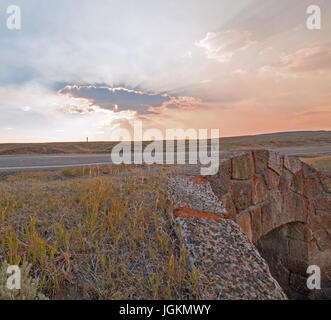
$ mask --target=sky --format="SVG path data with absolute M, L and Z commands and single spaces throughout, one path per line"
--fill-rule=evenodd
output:
M 131 129 L 133 121 L 141 120 L 145 129 L 219 129 L 222 137 L 286 131 L 311 130 L 331 130 L 331 2 L 326 0 L 139 0 L 114 1 L 110 0 L 28 0 L 0 0 L 0 142 L 43 142 L 62 141 L 109 140 L 116 128 Z M 6 25 L 8 5 L 17 4 L 21 9 L 21 30 L 9 30 Z M 309 30 L 305 24 L 308 18 L 307 7 L 313 3 L 321 8 L 321 30 Z

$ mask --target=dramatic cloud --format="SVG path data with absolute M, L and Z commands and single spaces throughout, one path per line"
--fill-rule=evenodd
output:
M 158 109 L 166 107 L 171 109 L 176 108 L 187 108 L 195 105 L 200 102 L 196 99 L 188 97 L 172 97 L 167 94 L 153 93 L 146 93 L 141 91 L 133 90 L 121 87 L 114 88 L 103 86 L 71 86 L 69 85 L 58 91 L 62 95 L 67 95 L 71 97 L 86 99 L 90 102 L 90 106 L 82 108 L 82 107 L 73 106 L 65 109 L 68 113 L 75 113 L 96 112 L 96 106 L 104 109 L 111 110 L 115 112 L 128 111 L 134 111 L 140 114 L 156 114 Z
M 150 1 L 81 0 L 78 4 L 72 1 L 15 0 L 22 10 L 22 30 L 7 30 L 6 25 L 6 3 L 12 4 L 10 0 L 4 0 L 0 8 L 0 69 L 0 142 L 47 141 L 85 141 L 87 136 L 92 140 L 107 140 L 118 125 L 127 127 L 136 119 L 142 120 L 146 128 L 220 128 L 223 135 L 249 134 L 283 130 L 330 129 L 331 79 L 330 37 L 331 31 L 331 1 L 313 0 L 322 10 L 322 30 L 311 31 L 306 28 L 308 0 L 281 1 L 277 0 L 207 0 L 203 2 L 190 0 Z
M 209 59 L 214 59 L 220 62 L 226 62 L 230 61 L 233 56 L 238 52 L 247 49 L 255 43 L 251 38 L 251 34 L 247 31 L 229 30 L 224 32 L 208 32 L 205 38 L 196 43 L 196 46 L 204 48 Z

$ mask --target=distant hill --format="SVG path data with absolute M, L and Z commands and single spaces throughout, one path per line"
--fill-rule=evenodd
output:
M 289 147 L 297 147 L 320 146 L 331 145 L 331 131 L 299 131 L 295 132 L 282 132 L 245 136 L 221 138 L 221 150 L 257 149 Z M 0 144 L 0 155 L 28 155 L 39 154 L 43 155 L 52 154 L 92 154 L 109 153 L 117 142 L 67 142 L 45 143 L 10 143 Z M 143 142 L 144 146 L 150 142 Z
M 237 139 L 244 138 L 249 138 L 253 139 L 258 138 L 276 138 L 297 137 L 310 137 L 327 136 L 331 136 L 331 131 L 290 131 L 286 132 L 281 132 L 262 134 L 257 135 L 237 136 L 233 137 L 229 137 L 230 139 L 239 138 Z

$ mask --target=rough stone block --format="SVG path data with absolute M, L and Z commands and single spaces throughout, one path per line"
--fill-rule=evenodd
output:
M 258 175 L 259 174 L 266 170 L 267 166 L 268 166 L 269 152 L 266 150 L 257 150 L 253 152 L 253 154 L 255 167 L 255 171 Z
M 302 194 L 303 194 L 304 184 L 304 180 L 302 172 L 300 170 L 300 172 L 294 175 L 293 178 L 291 188 L 291 190 L 297 193 Z
M 320 177 L 321 182 L 325 192 L 331 193 L 331 176 L 329 176 L 325 174 L 321 174 Z
M 294 174 L 296 174 L 300 171 L 302 170 L 302 162 L 297 157 L 289 156 L 285 155 L 284 160 L 284 165 L 288 170 Z
M 330 214 L 322 212 L 316 212 L 316 214 L 312 216 L 311 223 L 311 227 L 313 235 L 314 240 L 320 250 L 324 250 L 331 249 L 331 219 Z
M 265 201 L 268 197 L 268 189 L 265 182 L 263 177 L 261 176 L 254 176 L 253 179 L 252 198 L 252 202 L 254 205 Z
M 282 221 L 282 215 L 283 217 L 282 208 L 282 198 L 281 193 L 277 190 L 272 191 L 269 196 L 271 207 L 271 212 L 273 219 L 273 227 L 276 228 L 281 225 L 283 224 Z
M 260 238 L 263 234 L 262 219 L 262 212 L 261 208 L 256 208 L 250 211 L 251 219 L 252 238 L 253 243 L 256 243 Z
M 179 175 L 168 179 L 167 190 L 168 198 L 172 201 L 174 206 L 176 209 L 185 208 L 190 208 L 199 212 L 211 213 L 216 215 L 220 217 L 226 217 L 226 210 L 223 205 L 215 195 L 212 190 L 208 182 L 201 184 L 191 177 Z
M 231 179 L 231 160 L 227 159 L 227 160 L 222 159 L 220 163 L 219 170 L 217 174 L 212 176 L 208 176 L 205 178 L 209 181 L 213 191 L 217 197 L 222 196 L 228 193 L 229 191 L 229 187 Z
M 331 228 L 328 233 L 328 231 L 324 229 L 318 229 L 320 230 L 315 230 L 313 233 L 313 235 L 316 241 L 316 243 L 319 248 L 319 249 L 323 251 L 331 248 L 331 243 L 330 236 Z
M 291 190 L 292 185 L 293 181 L 293 174 L 286 169 L 284 169 L 281 175 L 280 180 L 280 189 L 281 193 L 286 194 L 290 192 Z
M 314 206 L 316 210 L 323 211 L 331 213 L 331 196 L 321 196 L 315 199 L 314 200 Z
M 231 220 L 223 219 L 218 222 L 211 220 L 206 221 L 203 219 L 188 218 L 177 221 L 181 226 L 181 235 L 187 251 L 189 254 L 189 265 L 192 270 L 196 270 L 199 274 L 199 279 L 197 285 L 201 298 L 213 300 L 218 299 L 223 300 L 232 299 L 230 300 L 239 299 L 248 300 L 255 299 L 259 300 L 264 299 L 286 299 L 286 295 L 272 276 L 267 265 L 255 247 L 250 243 L 237 224 Z
M 236 207 L 237 213 L 238 213 L 244 210 L 250 206 L 251 204 L 252 187 L 251 183 L 244 182 L 238 181 L 233 181 L 233 186 L 232 184 L 233 190 L 233 200 Z
M 306 222 L 307 220 L 307 212 L 304 199 L 300 196 L 292 192 L 287 195 L 284 196 L 282 204 L 282 211 L 281 224 L 282 224 L 301 221 L 299 222 Z
M 228 214 L 228 218 L 232 220 L 235 220 L 236 218 L 236 208 L 233 202 L 232 197 L 230 193 L 227 194 L 223 196 L 219 197 L 219 199 L 224 205 Z
M 251 242 L 252 240 L 252 234 L 251 219 L 250 212 L 247 211 L 237 216 L 236 221 L 246 235 Z
M 322 186 L 319 182 L 317 178 L 315 179 L 310 179 L 304 179 L 304 196 L 310 199 L 314 198 L 321 194 L 323 191 Z
M 250 152 L 243 154 L 232 159 L 232 178 L 238 180 L 247 180 L 252 178 L 254 174 L 254 169 L 253 160 L 251 152 Z
M 282 173 L 283 167 L 283 156 L 281 155 L 277 152 L 273 151 L 269 151 L 269 156 L 268 167 L 276 172 L 280 175 Z
M 264 235 L 271 231 L 273 229 L 274 225 L 272 209 L 271 203 L 269 202 L 268 202 L 264 204 L 261 209 L 262 225 L 262 234 Z
M 269 190 L 270 190 L 274 189 L 278 187 L 280 183 L 280 177 L 277 173 L 270 169 L 266 169 L 265 173 L 264 174 L 265 180 L 267 184 Z

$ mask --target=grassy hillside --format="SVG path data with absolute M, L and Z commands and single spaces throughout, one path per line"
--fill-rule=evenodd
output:
M 0 261 L 6 261 L 10 264 L 17 264 L 26 261 L 33 264 L 31 274 L 40 280 L 40 291 L 51 299 L 177 299 L 196 298 L 197 293 L 194 280 L 188 270 L 186 252 L 174 232 L 174 228 L 171 218 L 172 209 L 166 201 L 164 184 L 167 167 L 148 166 L 150 167 L 118 166 L 101 168 L 64 170 L 56 172 L 28 172 L 9 175 L 0 182 L 0 238 L 1 242 Z

